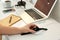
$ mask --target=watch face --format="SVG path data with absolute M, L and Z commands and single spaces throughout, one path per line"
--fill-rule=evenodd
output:
M 55 1 L 56 0 L 37 0 L 36 5 L 35 3 L 35 8 L 36 8 L 40 11 L 44 13 L 45 15 L 49 15 L 48 14 L 50 11 Z

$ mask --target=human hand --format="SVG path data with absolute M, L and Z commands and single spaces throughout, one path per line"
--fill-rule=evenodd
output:
M 27 25 L 21 28 L 23 34 L 24 33 L 31 32 L 31 33 L 35 33 L 37 31 L 32 30 L 35 26 L 36 28 L 36 25 L 31 23 L 32 24 L 27 24 Z

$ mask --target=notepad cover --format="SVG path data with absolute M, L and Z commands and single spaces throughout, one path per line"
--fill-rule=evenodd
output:
M 12 14 L 7 17 L 1 20 L 0 19 L 0 24 L 4 25 L 5 26 L 10 26 L 17 22 L 21 20 L 21 18 L 15 15 Z M 11 15 L 12 17 L 10 24 L 9 22 Z

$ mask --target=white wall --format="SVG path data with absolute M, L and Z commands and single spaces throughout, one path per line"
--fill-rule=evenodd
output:
M 57 3 L 54 8 L 51 14 L 51 18 L 52 17 L 58 21 L 59 23 L 60 21 L 60 0 L 58 0 Z

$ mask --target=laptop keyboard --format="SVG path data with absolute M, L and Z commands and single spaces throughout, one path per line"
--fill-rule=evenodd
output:
M 36 12 L 32 9 L 28 9 L 30 10 L 25 10 L 25 12 L 26 12 L 35 20 L 43 18 L 42 16 L 41 16 Z

